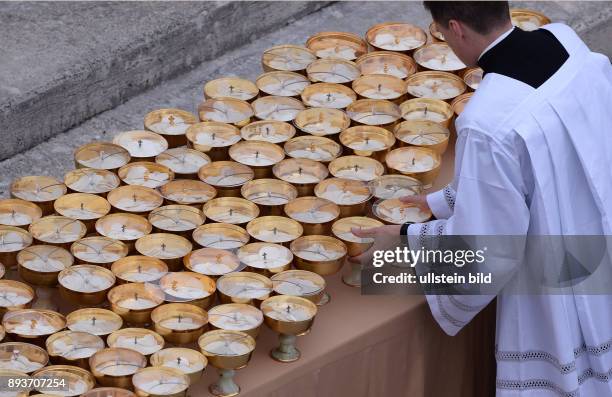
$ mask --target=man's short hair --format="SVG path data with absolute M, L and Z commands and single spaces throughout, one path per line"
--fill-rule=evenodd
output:
M 462 22 L 478 33 L 482 34 L 486 34 L 509 21 L 510 17 L 509 5 L 507 1 L 424 1 L 424 7 L 431 12 L 433 20 L 438 24 L 447 27 L 450 20 L 454 19 Z

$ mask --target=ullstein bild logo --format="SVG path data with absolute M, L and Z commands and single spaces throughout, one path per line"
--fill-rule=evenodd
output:
M 405 264 L 414 267 L 418 263 L 433 263 L 447 265 L 453 265 L 459 268 L 471 264 L 482 264 L 485 260 L 485 255 L 486 248 L 475 250 L 438 250 L 421 248 L 417 250 L 412 250 L 407 247 L 397 247 L 393 250 L 378 250 L 373 252 L 372 265 L 375 267 L 381 267 L 386 264 Z

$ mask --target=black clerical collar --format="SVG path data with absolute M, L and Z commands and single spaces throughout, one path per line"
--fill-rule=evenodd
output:
M 550 78 L 564 63 L 568 59 L 569 55 L 563 46 L 550 31 L 543 29 L 527 32 L 515 27 L 510 34 L 483 54 L 477 63 L 484 71 L 483 76 L 489 73 L 497 73 L 520 81 L 533 87 L 537 88 Z

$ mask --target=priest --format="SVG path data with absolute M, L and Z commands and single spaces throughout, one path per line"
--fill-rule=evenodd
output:
M 359 235 L 377 239 L 373 249 L 350 261 L 368 263 L 374 250 L 395 235 L 404 234 L 411 249 L 419 249 L 427 236 L 480 235 L 535 236 L 612 235 L 612 68 L 606 56 L 592 52 L 570 27 L 555 22 L 529 33 L 511 25 L 508 2 L 464 2 L 426 1 L 425 5 L 447 42 L 467 66 L 479 66 L 484 70 L 483 80 L 456 122 L 457 139 L 454 180 L 440 191 L 424 196 L 402 198 L 431 209 L 436 219 L 425 223 L 352 231 Z M 497 369 L 496 396 L 612 396 L 612 294 L 581 289 L 580 293 L 548 294 L 498 294 L 496 351 Z M 425 296 L 433 315 L 446 334 L 455 335 L 496 296 L 492 295 L 430 295 Z M 612 285 L 612 280 L 604 279 L 603 284 Z

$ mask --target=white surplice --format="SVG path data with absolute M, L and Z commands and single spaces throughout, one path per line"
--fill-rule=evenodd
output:
M 612 235 L 612 69 L 608 57 L 591 52 L 570 28 L 561 24 L 551 24 L 544 27 L 555 35 L 569 53 L 569 58 L 551 78 L 537 89 L 514 79 L 495 73 L 488 73 L 456 122 L 458 134 L 456 147 L 455 178 L 447 188 L 428 196 L 428 201 L 437 219 L 428 223 L 411 225 L 407 231 L 410 248 L 421 246 L 424 235 Z M 496 395 L 501 397 L 578 396 L 589 397 L 612 396 L 612 296 L 608 295 L 500 295 L 497 304 L 497 335 L 496 339 L 497 381 Z M 427 301 L 435 318 L 447 334 L 454 335 L 492 300 L 493 296 L 427 295 Z

